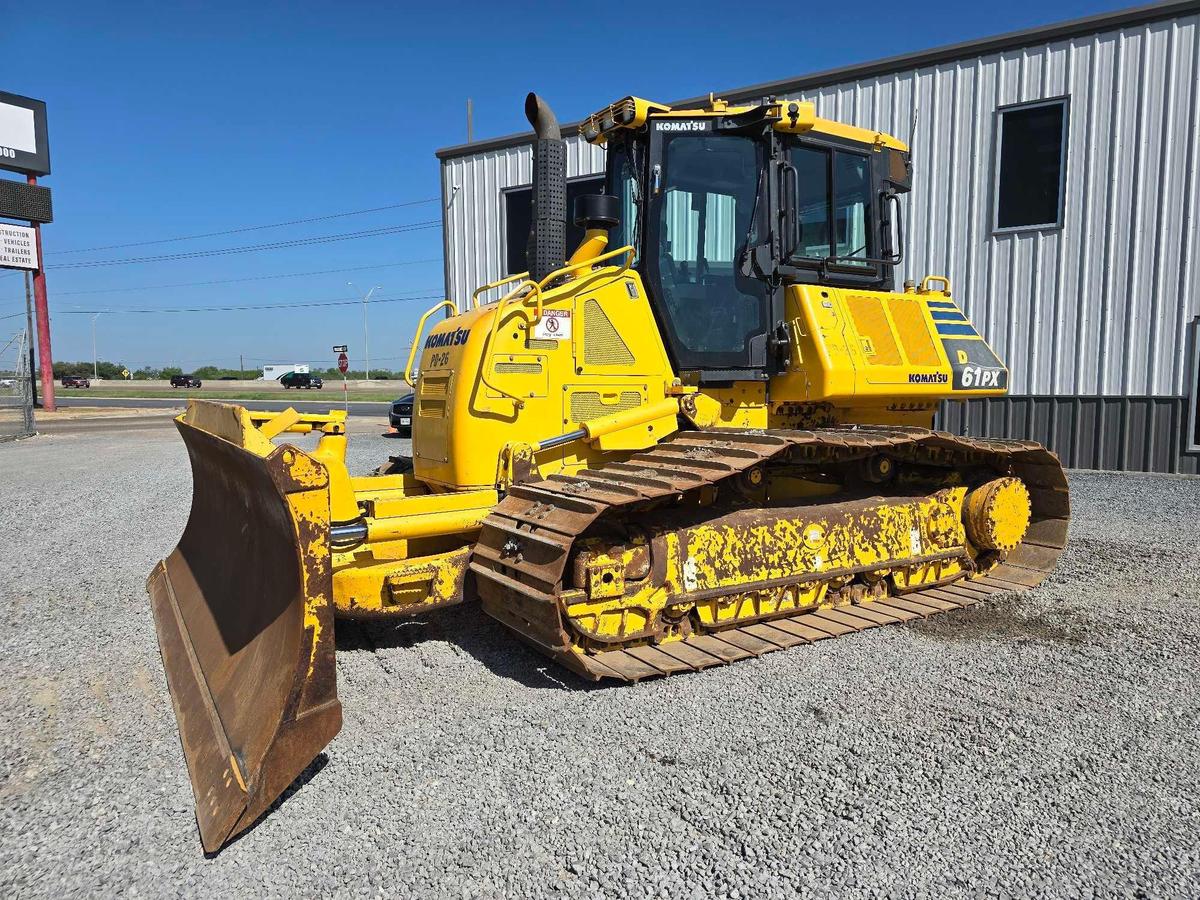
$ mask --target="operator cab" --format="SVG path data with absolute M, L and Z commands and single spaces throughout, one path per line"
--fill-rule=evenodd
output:
M 607 191 L 621 201 L 621 216 L 613 247 L 630 244 L 677 371 L 700 383 L 766 378 L 782 370 L 787 358 L 783 292 L 788 284 L 812 283 L 890 292 L 903 241 L 897 196 L 910 188 L 910 165 L 907 147 L 889 136 L 817 118 L 810 103 L 767 100 L 760 106 L 731 107 L 718 100 L 701 110 L 673 110 L 628 97 L 585 122 L 585 138 L 607 145 Z

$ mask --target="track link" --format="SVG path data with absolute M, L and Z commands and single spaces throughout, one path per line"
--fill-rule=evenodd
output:
M 1053 567 L 1066 544 L 1069 501 L 1065 474 L 1055 454 L 1035 442 L 976 439 L 916 428 L 865 426 L 796 431 L 718 429 L 682 432 L 625 462 L 514 486 L 485 522 L 470 564 L 486 611 L 542 651 L 586 678 L 630 681 L 694 671 L 887 624 L 895 624 L 972 606 L 995 594 L 1027 590 L 1039 584 Z M 677 501 L 690 492 L 734 478 L 759 464 L 778 462 L 845 463 L 883 452 L 901 462 L 956 467 L 984 465 L 1021 478 L 1030 492 L 1032 516 L 1024 541 L 988 574 L 854 604 L 790 614 L 673 641 L 586 653 L 577 650 L 565 622 L 559 597 L 572 547 L 593 525 L 606 516 L 627 515 Z

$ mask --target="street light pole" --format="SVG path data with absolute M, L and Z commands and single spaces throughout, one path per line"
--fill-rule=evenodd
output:
M 93 350 L 93 369 L 94 371 L 93 380 L 98 380 L 97 344 L 96 341 L 96 321 L 101 313 L 96 313 L 91 316 L 92 328 Z
M 371 288 L 363 298 L 364 334 L 364 354 L 365 380 L 370 380 L 369 349 L 368 312 L 367 306 L 371 297 L 375 291 L 381 288 L 380 284 Z M 346 283 L 357 292 L 357 289 L 351 281 Z

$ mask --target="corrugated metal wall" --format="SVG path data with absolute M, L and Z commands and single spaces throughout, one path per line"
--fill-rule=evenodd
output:
M 1057 453 L 1065 466 L 1073 468 L 1196 474 L 1200 471 L 1200 456 L 1185 453 L 1188 440 L 1189 410 L 1187 397 L 1019 396 L 944 403 L 934 426 L 953 433 L 983 437 L 1033 439 Z
M 461 305 L 477 287 L 503 277 L 506 241 L 502 192 L 506 188 L 530 184 L 532 177 L 532 152 L 528 145 L 490 151 L 474 156 L 445 160 L 442 167 L 444 211 L 445 260 L 447 296 L 458 300 Z M 576 137 L 568 140 L 568 178 L 604 172 L 604 149 L 590 145 Z
M 1187 324 L 1200 313 L 1200 230 L 1197 226 L 1200 154 L 1200 28 L 1195 15 L 822 89 L 810 95 L 821 114 L 897 134 L 913 142 L 915 181 L 909 200 L 909 278 L 936 271 L 949 274 L 969 315 L 1010 366 L 1014 394 L 1179 395 L 1189 390 L 1183 351 Z M 1061 229 L 992 234 L 997 107 L 1063 96 L 1068 98 L 1068 142 L 1064 225 Z M 913 105 L 919 109 L 915 136 L 911 126 Z
M 913 143 L 915 178 L 907 203 L 907 250 L 904 277 L 948 273 L 966 310 L 1011 368 L 1013 394 L 1183 395 L 1191 392 L 1184 350 L 1187 326 L 1200 312 L 1200 17 L 1193 15 L 822 88 L 802 95 L 816 103 L 819 115 L 889 132 Z M 1062 96 L 1069 97 L 1065 211 L 1062 229 L 992 234 L 997 107 Z M 530 181 L 530 148 L 515 147 L 444 161 L 443 178 L 447 206 L 447 286 L 452 296 L 466 297 L 476 285 L 501 276 L 504 240 L 501 189 Z M 569 139 L 569 176 L 602 171 L 603 153 L 576 137 Z

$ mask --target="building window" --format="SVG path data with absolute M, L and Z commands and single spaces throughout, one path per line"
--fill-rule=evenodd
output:
M 505 228 L 505 274 L 510 275 L 528 271 L 527 243 L 531 226 L 532 186 L 504 190 Z M 604 194 L 605 180 L 603 174 L 569 180 L 567 184 L 567 219 L 566 240 L 568 257 L 583 239 L 584 231 L 573 224 L 575 200 L 580 196 L 591 194 Z
M 1059 227 L 1062 222 L 1066 135 L 1066 99 L 1049 101 L 999 109 L 998 119 L 998 160 L 996 190 L 996 230 Z

